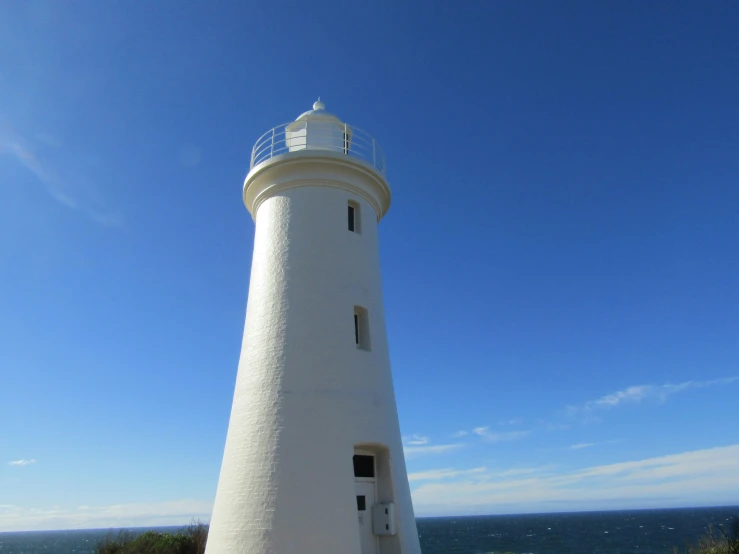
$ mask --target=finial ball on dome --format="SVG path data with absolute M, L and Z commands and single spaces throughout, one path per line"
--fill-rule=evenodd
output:
M 325 104 L 320 100 L 320 96 L 317 101 L 313 104 L 313 110 L 325 110 Z

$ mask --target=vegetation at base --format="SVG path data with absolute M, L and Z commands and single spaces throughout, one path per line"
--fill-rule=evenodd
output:
M 689 547 L 685 550 L 685 554 L 739 554 L 739 517 L 735 517 L 730 525 L 728 531 L 721 525 L 717 527 L 709 526 L 707 534 L 700 538 L 697 544 Z M 674 548 L 673 554 L 681 554 L 680 550 Z
M 165 532 L 147 531 L 141 534 L 136 534 L 130 531 L 120 531 L 117 536 L 108 535 L 96 545 L 95 554 L 204 554 L 208 532 L 208 526 L 198 520 L 175 533 Z M 709 526 L 706 535 L 700 538 L 697 544 L 689 546 L 683 550 L 675 548 L 672 554 L 739 554 L 739 517 L 735 517 L 729 526 L 728 530 L 722 526 Z
M 208 529 L 207 524 L 197 521 L 175 533 L 150 531 L 140 534 L 136 534 L 130 531 L 120 531 L 116 537 L 109 535 L 96 545 L 95 554 L 204 554 L 207 539 Z

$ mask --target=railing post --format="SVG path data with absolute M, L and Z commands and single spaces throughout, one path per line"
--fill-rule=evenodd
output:
M 271 143 L 270 154 L 270 158 L 273 157 L 274 153 L 275 132 L 275 128 L 273 128 L 272 131 Z
M 373 166 L 376 167 L 377 167 L 376 158 L 376 149 L 375 144 L 376 142 L 373 136 L 372 143 L 372 148 L 373 162 Z
M 344 151 L 345 155 L 349 155 L 349 144 L 347 130 L 347 125 L 345 121 L 344 126 L 344 135 L 343 133 Z

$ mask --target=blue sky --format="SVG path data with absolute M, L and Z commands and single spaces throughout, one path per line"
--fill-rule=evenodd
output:
M 253 142 L 268 128 L 298 117 L 320 95 L 330 111 L 373 134 L 385 149 L 394 204 L 380 227 L 383 278 L 392 363 L 416 513 L 422 515 L 525 512 L 739 504 L 739 201 L 739 4 L 674 2 L 282 3 L 162 2 L 9 2 L 0 8 L 0 531 L 182 523 L 211 514 L 243 331 L 254 226 L 239 197 Z

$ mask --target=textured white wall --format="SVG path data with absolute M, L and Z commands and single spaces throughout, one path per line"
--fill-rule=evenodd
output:
M 383 542 L 383 552 L 415 554 L 420 552 L 402 448 L 390 368 L 382 296 L 377 231 L 377 207 L 384 202 L 366 176 L 342 162 L 291 166 L 277 160 L 269 172 L 247 178 L 246 200 L 257 222 L 245 330 L 231 417 L 206 554 L 360 554 L 352 459 L 355 443 L 379 443 L 389 447 L 394 493 L 399 523 L 397 540 Z M 371 352 L 355 348 L 353 315 L 356 304 L 369 312 Z M 351 199 L 361 206 L 361 235 L 347 231 L 347 204 Z

